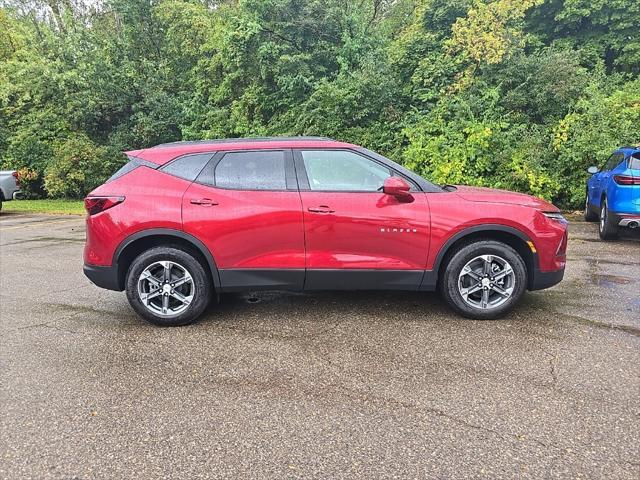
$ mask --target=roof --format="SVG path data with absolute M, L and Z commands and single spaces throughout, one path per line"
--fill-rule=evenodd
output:
M 192 141 L 185 141 L 162 144 L 151 148 L 124 152 L 128 155 L 144 159 L 155 163 L 162 164 L 181 155 L 193 153 L 210 152 L 221 150 L 271 149 L 278 148 L 352 148 L 356 145 L 337 141 L 324 137 L 302 137 L 262 137 L 219 139 Z

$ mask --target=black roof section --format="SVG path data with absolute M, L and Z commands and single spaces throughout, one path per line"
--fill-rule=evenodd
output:
M 261 142 L 297 141 L 336 141 L 330 138 L 318 136 L 297 136 L 291 137 L 284 136 L 280 137 L 252 137 L 238 138 L 216 139 L 205 140 L 185 141 L 179 141 L 160 144 L 151 148 L 178 146 L 184 145 L 215 144 L 238 143 Z

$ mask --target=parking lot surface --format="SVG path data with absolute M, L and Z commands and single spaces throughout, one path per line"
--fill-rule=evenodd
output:
M 196 325 L 173 329 L 155 328 L 136 317 L 122 293 L 104 291 L 90 284 L 82 273 L 83 218 L 2 214 L 0 218 L 0 287 L 1 347 L 0 476 L 7 479 L 224 478 L 594 478 L 636 479 L 640 477 L 640 240 L 636 237 L 616 242 L 600 242 L 594 223 L 572 222 L 566 279 L 551 290 L 529 293 L 520 307 L 502 321 L 468 321 L 453 315 L 434 293 L 333 293 L 303 294 L 261 293 L 226 296 Z

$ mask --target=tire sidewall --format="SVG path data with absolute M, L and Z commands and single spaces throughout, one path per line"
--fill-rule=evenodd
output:
M 440 287 L 441 291 L 447 302 L 451 307 L 466 318 L 485 320 L 495 319 L 504 315 L 516 305 L 526 290 L 527 282 L 527 272 L 525 262 L 513 248 L 500 242 L 491 240 L 484 240 L 469 244 L 459 249 L 456 253 L 452 255 L 446 267 Z M 512 295 L 505 303 L 498 307 L 486 310 L 476 308 L 466 303 L 458 289 L 458 280 L 461 270 L 469 261 L 478 256 L 487 254 L 499 256 L 508 262 L 513 269 L 515 276 L 515 285 Z
M 202 314 L 209 304 L 211 296 L 211 283 L 201 263 L 190 253 L 174 247 L 156 247 L 141 253 L 131 264 L 126 275 L 126 295 L 131 306 L 138 314 L 148 321 L 159 326 L 180 326 L 192 323 Z M 141 274 L 149 265 L 161 261 L 171 261 L 179 264 L 187 270 L 193 279 L 196 291 L 194 299 L 186 310 L 180 314 L 172 317 L 163 317 L 156 315 L 143 304 L 138 294 L 138 281 Z
M 599 231 L 599 235 L 602 240 L 611 240 L 615 239 L 618 235 L 618 228 L 614 221 L 612 221 L 612 216 L 608 209 L 608 202 L 605 196 L 602 201 L 600 212 Z M 604 223 L 602 219 L 604 215 Z

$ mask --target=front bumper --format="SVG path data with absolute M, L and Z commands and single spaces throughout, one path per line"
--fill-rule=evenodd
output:
M 563 278 L 565 270 L 564 268 L 555 271 L 543 272 L 537 269 L 533 270 L 533 276 L 529 290 L 533 291 L 545 289 L 553 286 L 559 283 Z
M 120 281 L 117 268 L 112 266 L 98 266 L 85 264 L 83 268 L 84 273 L 92 283 L 99 287 L 116 291 L 122 291 L 124 289 Z

